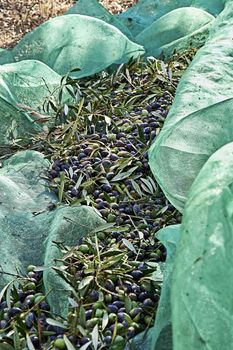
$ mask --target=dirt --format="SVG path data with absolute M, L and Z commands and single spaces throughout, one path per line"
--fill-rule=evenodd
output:
M 22 36 L 36 27 L 48 19 L 56 16 L 61 15 L 76 2 L 72 0 L 0 0 L 0 21 L 1 25 L 0 30 L 0 48 L 9 48 L 15 46 Z M 106 0 L 99 1 L 112 13 L 118 13 L 124 11 L 138 1 L 136 0 L 120 0 L 116 1 Z

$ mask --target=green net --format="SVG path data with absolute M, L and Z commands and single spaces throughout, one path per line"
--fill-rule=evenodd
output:
M 32 60 L 22 61 L 17 63 L 7 64 L 0 66 L 0 113 L 1 117 L 0 134 L 0 145 L 11 143 L 14 139 L 27 138 L 34 133 L 42 130 L 42 124 L 38 124 L 37 121 L 41 120 L 45 117 L 45 113 L 42 108 L 46 98 L 53 95 L 55 101 L 58 97 L 61 76 L 55 72 L 46 65 L 41 62 Z M 70 97 L 68 93 L 64 93 L 61 102 L 64 103 L 69 100 Z
M 123 14 L 113 16 L 96 1 L 85 2 L 81 0 L 65 15 L 46 22 L 24 37 L 13 50 L 0 50 L 0 109 L 1 121 L 0 134 L 1 144 L 6 144 L 15 139 L 24 138 L 42 129 L 34 120 L 43 115 L 42 102 L 59 86 L 62 75 L 77 67 L 82 70 L 73 72 L 73 76 L 81 78 L 101 71 L 114 64 L 123 63 L 144 53 L 144 47 L 130 40 L 132 37 L 146 48 L 146 55 L 158 56 L 162 53 L 169 56 L 174 48 L 183 49 L 192 44 L 197 47 L 208 41 L 198 53 L 180 83 L 174 103 L 161 133 L 150 150 L 150 166 L 158 182 L 169 200 L 182 212 L 185 205 L 184 220 L 181 227 L 182 237 L 176 260 L 176 268 L 173 275 L 173 263 L 180 231 L 180 226 L 170 227 L 161 231 L 157 236 L 167 249 L 167 257 L 162 292 L 154 327 L 135 338 L 131 345 L 134 349 L 173 350 L 206 350 L 231 349 L 233 345 L 231 305 L 231 289 L 228 285 L 232 275 L 232 215 L 233 171 L 232 66 L 232 40 L 233 8 L 232 1 L 216 0 L 143 0 Z M 38 152 L 27 151 L 18 153 L 5 162 L 0 172 L 0 230 L 4 244 L 0 247 L 2 273 L 0 277 L 0 288 L 11 280 L 18 270 L 24 272 L 28 264 L 52 266 L 61 253 L 55 243 L 61 241 L 70 246 L 76 245 L 77 240 L 105 222 L 89 207 L 80 206 L 52 208 L 57 199 L 47 188 L 47 183 L 43 178 L 49 167 L 49 162 Z M 70 289 L 52 268 L 44 270 L 44 285 L 46 293 L 52 290 L 48 297 L 52 312 L 66 316 Z M 171 309 L 172 313 L 174 347 L 172 343 Z M 170 294 L 172 280 L 172 301 Z
M 156 316 L 155 324 L 153 328 L 152 346 L 151 349 L 156 350 L 172 350 L 172 335 L 171 312 L 171 286 L 173 269 L 177 245 L 180 237 L 180 225 L 172 225 L 160 230 L 156 235 L 156 236 L 162 243 L 165 246 L 167 254 L 166 260 L 165 269 L 163 273 L 163 284 L 158 308 Z
M 156 238 L 158 238 L 166 248 L 166 262 L 164 267 L 161 263 L 161 279 L 163 280 L 163 284 L 159 303 L 157 311 L 155 323 L 153 327 L 142 333 L 136 336 L 131 343 L 125 350 L 135 350 L 143 348 L 149 350 L 172 350 L 172 338 L 171 315 L 171 286 L 173 267 L 174 263 L 177 244 L 179 240 L 180 234 L 180 225 L 172 225 L 162 229 L 156 234 Z
M 146 56 L 151 56 L 158 57 L 162 54 L 167 57 L 173 53 L 174 49 L 181 50 L 186 48 L 192 45 L 192 47 L 199 47 L 203 45 L 209 33 L 209 28 L 214 17 L 205 11 L 195 8 L 185 7 L 187 8 L 181 8 L 174 10 L 163 16 L 153 23 L 139 34 L 135 39 L 137 43 L 144 46 L 146 51 Z
M 3 64 L 8 63 L 13 61 L 13 59 L 11 55 L 11 51 L 9 50 L 0 48 L 0 64 Z
M 73 72 L 73 76 L 78 77 L 85 77 L 101 71 L 115 63 L 119 64 L 127 62 L 131 58 L 135 58 L 144 53 L 144 48 L 131 41 L 115 27 L 95 18 L 87 16 L 73 14 L 68 16 L 62 16 L 54 18 L 44 23 L 29 33 L 25 35 L 11 52 L 11 56 L 14 61 L 31 60 L 38 60 L 46 64 L 59 74 L 63 75 L 74 69 L 79 68 L 79 72 Z
M 26 272 L 26 267 L 30 264 L 52 266 L 54 262 L 52 261 L 59 256 L 58 250 L 52 241 L 62 241 L 66 244 L 71 246 L 77 244 L 79 238 L 82 237 L 98 226 L 104 223 L 103 219 L 92 209 L 84 206 L 62 207 L 51 211 L 50 208 L 51 203 L 56 203 L 57 197 L 47 190 L 47 182 L 43 179 L 49 167 L 49 163 L 42 154 L 32 151 L 23 151 L 13 156 L 4 162 L 4 166 L 0 171 L 0 201 L 1 205 L 0 220 L 1 241 L 5 243 L 0 246 L 1 262 L 1 268 L 2 272 L 0 276 L 0 288 L 13 279 L 12 275 L 17 274 L 17 271 Z M 46 270 L 44 273 L 44 285 L 46 291 L 53 289 L 53 291 L 48 298 L 52 311 L 65 314 L 68 301 L 64 284 L 53 270 Z
M 233 140 L 232 125 L 232 120 L 231 116 L 232 112 L 232 91 L 231 87 L 232 83 L 232 77 L 230 73 L 232 62 L 230 58 L 232 54 L 232 48 L 231 44 L 232 38 L 231 32 L 233 7 L 230 1 L 225 9 L 216 20 L 211 30 L 211 36 L 205 45 L 197 54 L 189 68 L 182 78 L 177 90 L 176 96 L 174 102 L 160 134 L 150 149 L 150 165 L 153 173 L 166 195 L 176 208 L 182 211 L 186 200 L 188 191 L 192 183 L 203 165 L 211 154 L 225 144 Z
M 45 266 L 57 266 L 57 262 L 55 265 L 54 259 L 58 259 L 62 257 L 62 252 L 54 242 L 64 242 L 65 245 L 72 247 L 77 245 L 78 239 L 91 233 L 91 231 L 104 224 L 105 222 L 91 207 L 81 206 L 72 207 L 57 209 L 54 215 L 50 230 L 47 238 L 45 242 L 46 244 L 45 255 L 44 262 Z M 43 276 L 43 280 L 46 292 L 53 291 L 48 295 L 48 299 L 52 312 L 63 315 L 65 317 L 67 316 L 69 303 L 68 298 L 70 291 L 70 285 L 66 284 L 63 279 L 59 278 L 57 272 L 51 269 L 49 269 L 44 271 Z
M 154 22 L 169 12 L 179 8 L 192 6 L 206 11 L 215 16 L 219 14 L 223 10 L 226 0 L 168 0 L 164 1 L 158 0 L 140 0 L 137 4 L 127 10 L 127 11 L 115 16 L 116 18 L 122 22 L 131 32 L 134 37 L 148 27 Z
M 191 188 L 185 208 L 181 231 L 181 237 L 177 251 L 173 276 L 172 291 L 172 314 L 174 350 L 207 350 L 233 349 L 232 314 L 232 286 L 231 282 L 233 273 L 232 253 L 233 247 L 232 233 L 233 229 L 233 142 L 224 146 L 211 156 L 203 167 Z
M 67 11 L 66 14 L 77 14 L 84 15 L 97 18 L 107 23 L 116 27 L 117 28 L 130 39 L 132 39 L 132 36 L 130 31 L 113 15 L 106 9 L 96 0 L 80 0 Z
M 157 180 L 160 184 L 167 197 L 179 211 L 183 211 L 184 206 L 187 199 L 187 195 L 191 185 L 202 167 L 211 155 L 213 153 L 225 144 L 233 141 L 233 121 L 232 117 L 233 107 L 233 99 L 229 99 L 196 112 L 183 119 L 165 133 L 163 138 L 152 146 L 150 162 L 153 172 L 155 172 Z

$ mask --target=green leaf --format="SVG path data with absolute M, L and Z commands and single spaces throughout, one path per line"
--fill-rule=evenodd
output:
M 122 239 L 123 244 L 131 251 L 135 253 L 136 255 L 137 253 L 136 251 L 135 248 L 132 243 L 125 239 Z
M 113 337 L 112 335 L 113 340 L 114 340 L 117 334 L 117 330 L 118 320 L 116 319 L 113 332 Z
M 90 234 L 99 233 L 97 232 L 105 231 L 113 227 L 114 225 L 114 223 L 108 223 L 103 225 L 102 225 L 93 230 L 92 230 Z
M 19 333 L 16 327 L 14 327 L 14 333 L 13 337 L 14 345 L 15 350 L 21 350 L 21 346 L 20 341 Z M 0 347 L 1 349 L 1 345 Z
M 78 68 L 75 68 L 69 71 L 72 72 L 79 72 L 81 69 L 77 67 Z
M 0 345 L 0 349 L 3 350 L 14 350 L 14 349 L 11 345 L 4 343 Z
M 0 296 L 0 302 L 1 302 L 4 295 L 6 291 L 11 285 L 13 283 L 17 280 L 16 279 L 10 282 L 6 285 L 5 286 L 1 291 Z
M 70 304 L 73 308 L 77 308 L 79 306 L 77 302 L 73 299 L 69 297 L 68 296 L 68 300 Z
M 29 335 L 27 333 L 26 336 L 27 345 L 29 349 L 30 350 L 35 350 L 35 348 L 31 340 Z
M 90 283 L 94 278 L 94 276 L 88 276 L 86 277 L 82 280 L 78 286 L 79 291 L 80 290 L 82 289 Z
M 91 346 L 92 342 L 93 341 L 89 341 L 89 342 L 83 345 L 80 349 L 81 350 L 87 350 L 90 344 Z
M 46 322 L 50 325 L 62 328 L 63 329 L 67 329 L 67 327 L 62 323 L 56 320 L 50 318 L 46 318 Z
M 118 249 L 111 250 L 111 249 L 102 253 L 101 254 L 101 258 L 106 257 L 110 257 L 115 256 L 121 254 L 122 254 L 122 250 L 116 250 Z
M 152 192 L 146 187 L 148 186 L 145 186 L 142 182 L 141 186 L 142 188 L 146 193 L 152 194 L 154 193 L 150 193 Z
M 130 298 L 128 297 L 130 296 L 126 296 L 125 299 L 125 303 L 126 313 L 129 314 L 132 308 L 132 302 Z
M 67 337 L 68 336 L 64 335 L 63 338 L 67 348 L 67 350 L 76 350 L 76 348 L 75 348 Z
M 139 138 L 142 143 L 145 143 L 145 138 L 142 127 L 139 125 L 137 125 L 138 132 Z
M 65 87 L 68 92 L 72 97 L 72 98 L 76 99 L 76 95 L 75 94 L 71 89 L 66 86 L 67 87 Z
M 35 267 L 33 271 L 35 272 L 39 272 L 44 271 L 50 269 L 50 267 L 42 266 L 38 266 L 36 267 Z
M 86 326 L 86 317 L 85 310 L 83 306 L 81 306 L 79 310 L 79 317 L 80 325 L 85 328 Z
M 67 116 L 69 112 L 69 108 L 66 103 L 64 106 L 64 112 L 65 116 Z
M 131 179 L 131 181 L 133 188 L 138 194 L 140 197 L 143 197 L 143 194 L 140 188 L 140 187 L 135 180 Z
M 113 227 L 111 228 L 111 232 L 119 232 L 120 233 L 121 232 L 125 232 L 130 230 L 128 229 L 132 227 L 126 226 L 116 226 L 118 227 Z
M 6 292 L 6 300 L 8 308 L 11 308 L 11 296 L 13 285 L 12 283 L 7 289 Z
M 153 187 L 155 192 L 159 189 L 158 188 L 154 180 L 149 176 L 148 177 L 148 178 L 151 183 Z
M 78 189 L 81 184 L 84 177 L 82 174 L 81 174 L 78 179 L 76 183 L 75 188 Z
M 110 126 L 111 124 L 111 118 L 107 117 L 109 116 L 104 116 L 104 117 L 106 124 Z
M 106 327 L 108 323 L 109 317 L 108 318 L 108 314 L 105 310 L 102 320 L 102 329 L 103 331 Z
M 72 180 L 74 173 L 73 168 L 70 166 L 69 169 L 68 173 L 69 172 L 70 179 L 71 178 Z
M 154 192 L 154 190 L 151 183 L 148 179 L 141 178 L 141 181 L 144 182 L 144 183 L 148 188 L 151 194 L 155 193 Z
M 111 181 L 119 181 L 124 179 L 130 176 L 138 167 L 139 166 L 136 166 L 132 168 L 129 171 L 123 172 L 118 173 Z
M 93 330 L 91 334 L 92 338 L 92 343 L 93 345 L 95 350 L 97 350 L 98 346 L 99 333 L 98 329 L 98 325 L 96 325 Z
M 166 76 L 167 75 L 167 71 L 165 63 L 162 61 L 160 62 L 163 75 Z
M 65 183 L 65 175 L 63 171 L 60 176 L 60 177 L 59 194 L 58 192 L 59 196 L 59 202 L 62 202 L 64 189 Z

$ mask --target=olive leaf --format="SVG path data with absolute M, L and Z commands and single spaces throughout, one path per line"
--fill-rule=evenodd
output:
M 46 318 L 46 322 L 50 325 L 55 326 L 60 328 L 65 329 L 68 327 L 66 326 L 62 323 L 56 320 L 50 318 Z
M 75 350 L 75 348 L 65 334 L 63 337 L 65 344 L 67 348 L 67 350 Z

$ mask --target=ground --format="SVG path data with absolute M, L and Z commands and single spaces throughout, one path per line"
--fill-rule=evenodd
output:
M 13 47 L 20 39 L 24 34 L 30 31 L 41 23 L 47 20 L 48 18 L 63 14 L 76 0 L 0 0 L 0 20 L 1 24 L 0 33 L 0 48 L 6 48 Z M 99 1 L 113 13 L 117 13 L 123 11 L 132 5 L 137 0 L 118 0 L 114 1 L 108 0 Z

